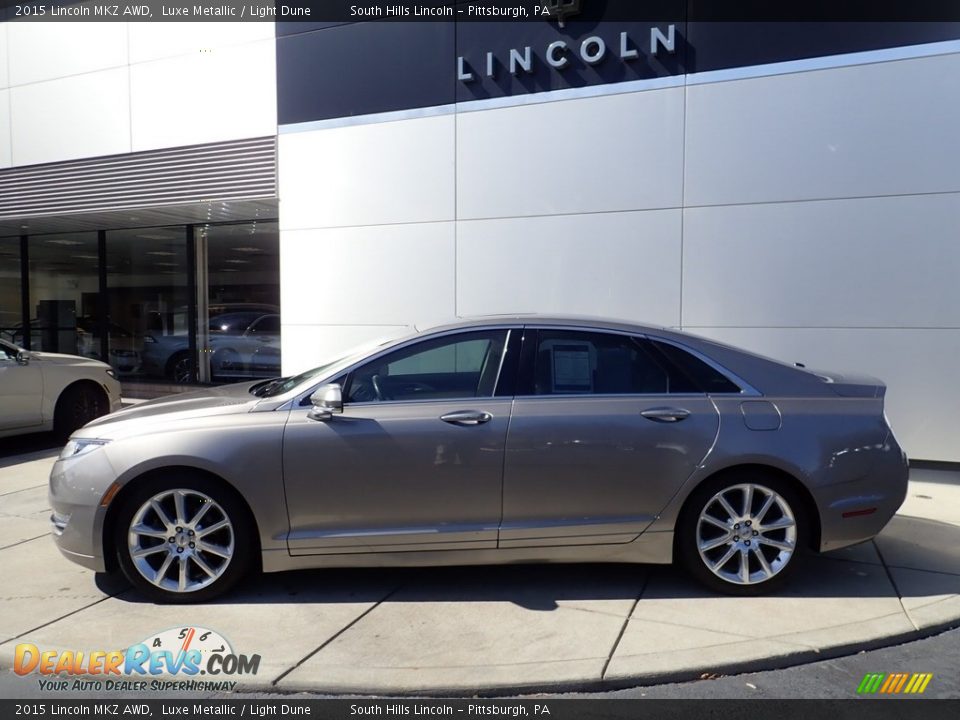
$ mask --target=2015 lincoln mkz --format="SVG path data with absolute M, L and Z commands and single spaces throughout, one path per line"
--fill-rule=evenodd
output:
M 884 527 L 905 498 L 908 466 L 883 413 L 885 386 L 876 379 L 809 371 L 679 332 L 618 322 L 533 316 L 463 321 L 371 347 L 293 377 L 247 383 L 156 400 L 100 418 L 74 433 L 51 472 L 52 533 L 64 556 L 97 571 L 120 569 L 142 594 L 159 601 L 200 601 L 225 591 L 252 567 L 271 572 L 314 567 L 539 562 L 681 563 L 712 589 L 740 595 L 773 591 L 789 577 L 802 550 L 827 551 L 870 540 Z

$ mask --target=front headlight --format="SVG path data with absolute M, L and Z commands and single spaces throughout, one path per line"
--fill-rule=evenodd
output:
M 111 368 L 112 369 L 107 369 L 105 370 L 106 374 L 112 378 L 116 379 L 116 375 L 115 371 Z
M 61 452 L 59 458 L 61 460 L 78 457 L 79 456 L 95 450 L 101 447 L 109 442 L 109 440 L 101 439 L 92 439 L 80 438 L 78 439 L 70 439 Z

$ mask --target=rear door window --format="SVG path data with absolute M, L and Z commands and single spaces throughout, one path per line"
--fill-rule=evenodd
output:
M 540 395 L 667 394 L 670 390 L 669 375 L 639 340 L 627 335 L 588 331 L 543 329 L 539 331 L 534 361 L 533 394 Z

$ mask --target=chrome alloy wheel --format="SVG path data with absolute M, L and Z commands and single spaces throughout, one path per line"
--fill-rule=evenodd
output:
M 233 523 L 222 507 L 208 495 L 194 490 L 173 489 L 160 492 L 143 503 L 131 520 L 127 536 L 128 551 L 135 567 L 142 577 L 155 586 L 172 592 L 187 593 L 199 590 L 214 582 L 224 574 L 234 556 L 235 540 Z
M 704 506 L 697 523 L 697 546 L 701 560 L 712 573 L 726 582 L 739 585 L 751 585 L 768 581 L 787 566 L 796 549 L 797 541 L 797 526 L 794 512 L 784 497 L 771 489 L 759 484 L 745 483 L 730 486 L 715 494 Z

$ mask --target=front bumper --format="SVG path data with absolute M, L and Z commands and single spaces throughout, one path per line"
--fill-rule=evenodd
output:
M 107 569 L 104 557 L 103 528 L 106 508 L 100 506 L 101 499 L 113 481 L 115 474 L 103 449 L 98 449 L 79 457 L 59 460 L 54 464 L 49 481 L 49 499 L 52 510 L 51 521 L 51 533 L 54 541 L 61 553 L 70 560 L 98 572 L 103 572 Z

